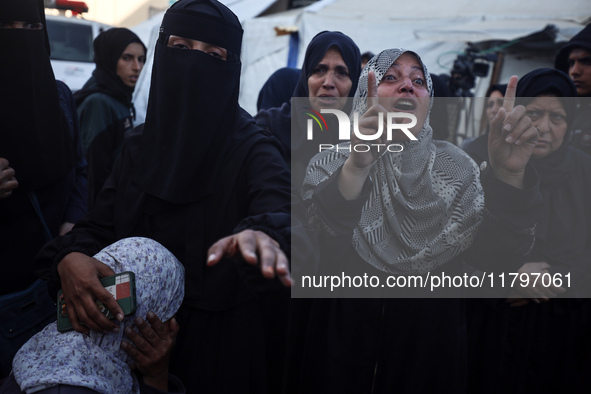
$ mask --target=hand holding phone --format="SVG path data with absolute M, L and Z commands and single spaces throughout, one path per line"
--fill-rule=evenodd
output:
M 132 271 L 126 271 L 115 275 L 103 278 L 99 282 L 111 293 L 123 311 L 125 316 L 135 313 L 137 305 L 136 300 L 135 275 Z M 69 331 L 73 329 L 69 319 L 66 305 L 62 290 L 58 292 L 57 326 L 59 331 L 64 332 Z M 99 310 L 109 319 L 114 319 L 115 317 L 107 307 L 101 302 L 97 300 L 96 303 Z

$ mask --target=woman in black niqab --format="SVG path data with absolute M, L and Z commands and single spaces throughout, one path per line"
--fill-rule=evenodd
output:
M 216 176 L 238 147 L 247 142 L 254 122 L 238 104 L 241 65 L 240 60 L 241 41 L 243 32 L 239 21 L 233 13 L 218 3 L 206 1 L 185 1 L 173 5 L 164 16 L 156 49 L 146 118 L 141 145 L 140 171 L 135 174 L 135 179 L 144 192 L 166 201 L 177 203 L 192 202 L 211 191 L 216 182 Z M 197 40 L 221 47 L 228 51 L 227 61 L 196 50 L 185 50 L 166 46 L 171 35 Z
M 156 47 L 146 122 L 131 133 L 109 177 L 86 218 L 70 233 L 46 245 L 36 260 L 49 278 L 61 284 L 74 328 L 84 332 L 84 327 L 76 327 L 76 317 L 92 330 L 113 330 L 115 323 L 97 314 L 92 300 L 100 297 L 104 290 L 97 278 L 104 268 L 89 257 L 122 238 L 140 236 L 154 239 L 173 253 L 185 267 L 185 296 L 176 318 L 181 327 L 171 359 L 171 371 L 182 380 L 188 392 L 264 393 L 268 368 L 279 367 L 280 362 L 266 359 L 266 350 L 271 346 L 262 321 L 261 287 L 289 285 L 286 256 L 290 247 L 289 171 L 282 159 L 277 141 L 262 131 L 238 104 L 242 29 L 236 15 L 216 0 L 179 0 L 165 13 Z M 79 290 L 74 284 L 86 280 L 93 285 Z M 226 60 L 214 56 L 221 48 L 227 52 Z M 282 330 L 269 334 L 281 342 Z M 60 261 L 59 279 L 54 268 L 56 261 Z M 280 280 L 265 281 L 275 274 Z M 106 305 L 117 313 L 117 305 Z M 245 246 L 244 238 L 254 242 Z
M 35 254 L 49 239 L 69 230 L 86 212 L 86 191 L 85 164 L 79 143 L 71 93 L 65 84 L 56 82 L 51 66 L 43 4 L 42 0 L 2 0 L 0 4 L 0 145 L 0 182 L 4 192 L 0 196 L 0 260 L 4 274 L 0 280 L 1 315 L 8 323 L 19 327 L 12 335 L 3 338 L 0 345 L 0 379 L 10 372 L 12 356 L 26 340 L 50 321 L 55 321 L 55 296 L 50 297 L 45 284 L 34 273 L 33 262 Z M 24 304 L 28 305 L 26 311 L 20 310 L 18 321 L 10 315 Z M 7 172 L 12 176 L 5 182 Z
M 35 25 L 34 29 L 20 29 L 0 28 L 0 53 L 2 53 L 0 64 L 0 74 L 2 90 L 0 97 L 0 157 L 7 159 L 15 172 L 19 183 L 18 192 L 24 192 L 49 186 L 64 178 L 74 165 L 74 157 L 71 147 L 71 139 L 60 107 L 57 87 L 49 58 L 49 43 L 47 37 L 43 4 L 41 0 L 13 0 L 0 2 L 0 23 L 20 21 Z

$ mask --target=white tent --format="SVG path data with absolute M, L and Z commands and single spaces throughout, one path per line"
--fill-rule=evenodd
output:
M 566 41 L 584 27 L 591 19 L 591 2 L 587 0 L 565 0 L 560 2 L 547 0 L 504 0 L 477 2 L 470 0 L 449 0 L 445 1 L 429 0 L 416 3 L 406 0 L 324 0 L 307 7 L 296 13 L 290 12 L 246 20 L 243 25 L 245 31 L 242 60 L 243 66 L 241 94 L 241 105 L 252 114 L 256 109 L 256 99 L 259 91 L 268 76 L 277 69 L 287 65 L 289 36 L 276 36 L 274 26 L 296 26 L 300 37 L 298 66 L 302 61 L 306 46 L 315 34 L 323 30 L 338 30 L 350 36 L 357 44 L 362 52 L 370 50 L 375 53 L 385 48 L 402 47 L 414 50 L 421 55 L 431 72 L 438 73 L 449 72 L 458 53 L 464 50 L 467 42 L 496 41 L 510 41 L 542 30 L 550 23 L 558 28 L 557 41 Z M 500 78 L 507 81 L 511 73 L 522 73 L 515 64 L 507 68 Z M 536 59 L 530 68 L 548 65 L 549 59 Z
M 587 0 L 564 0 L 559 2 L 548 0 L 499 0 L 491 2 L 476 2 L 472 0 L 428 0 L 417 3 L 405 0 L 323 0 L 304 8 L 255 18 L 273 2 L 263 1 L 236 0 L 225 2 L 241 19 L 245 31 L 242 52 L 242 72 L 240 104 L 253 115 L 256 111 L 256 102 L 259 91 L 269 75 L 277 69 L 288 65 L 288 55 L 290 48 L 290 35 L 277 35 L 276 28 L 289 27 L 298 31 L 299 41 L 297 66 L 301 65 L 306 47 L 314 35 L 323 30 L 337 30 L 349 35 L 358 45 L 362 52 L 369 50 L 375 53 L 385 48 L 400 47 L 411 49 L 420 54 L 430 70 L 435 73 L 448 72 L 458 53 L 464 50 L 467 42 L 496 41 L 500 42 L 515 40 L 543 30 L 549 24 L 556 26 L 558 32 L 555 41 L 566 41 L 584 27 L 591 19 L 591 2 Z M 542 53 L 537 57 L 529 53 L 525 62 L 518 55 L 506 60 L 499 79 L 505 82 L 512 73 L 521 74 L 531 68 L 551 65 L 552 59 L 548 53 Z M 139 110 L 146 103 L 151 63 L 147 64 L 137 89 L 136 106 Z M 156 25 L 153 19 L 133 29 L 143 38 L 142 31 L 146 25 L 152 23 L 152 39 L 147 41 L 152 50 L 161 16 Z

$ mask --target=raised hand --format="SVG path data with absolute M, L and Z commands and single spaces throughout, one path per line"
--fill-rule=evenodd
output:
M 379 152 L 376 146 L 366 152 L 357 152 L 353 147 L 357 144 L 366 144 L 368 141 L 361 141 L 353 132 L 351 135 L 351 153 L 345 162 L 338 179 L 338 186 L 341 193 L 345 199 L 350 200 L 356 199 L 360 194 L 364 184 L 368 176 L 370 168 L 383 152 Z M 383 132 L 380 138 L 372 141 L 372 144 L 383 144 L 387 143 L 386 124 L 386 109 L 379 104 L 377 83 L 374 71 L 373 70 L 368 73 L 368 84 L 367 111 L 363 114 L 359 120 L 359 132 L 362 134 L 371 135 L 375 134 L 379 127 L 379 119 L 378 114 L 383 113 L 382 123 Z
M 367 108 L 365 114 L 360 114 L 359 123 L 359 132 L 364 135 L 374 135 L 379 127 L 379 114 L 382 113 L 382 134 L 380 138 L 372 141 L 369 144 L 387 144 L 386 123 L 386 109 L 379 103 L 378 94 L 378 88 L 374 70 L 368 73 L 368 85 Z M 350 163 L 355 169 L 363 171 L 369 170 L 372 165 L 384 151 L 384 147 L 380 152 L 377 147 L 373 147 L 368 152 L 359 152 L 352 149 L 350 157 L 351 161 Z M 368 144 L 368 142 L 360 139 L 353 132 L 351 135 L 351 146 L 353 147 L 357 144 Z
M 237 234 L 223 238 L 210 247 L 208 254 L 207 266 L 212 266 L 216 264 L 224 257 L 233 257 L 240 254 L 247 263 L 253 265 L 259 265 L 262 275 L 266 278 L 270 279 L 277 275 L 284 286 L 290 287 L 292 284 L 287 257 L 280 248 L 278 243 L 262 231 L 245 230 Z
M 531 120 L 525 114 L 525 108 L 520 105 L 515 107 L 515 95 L 518 78 L 513 75 L 508 84 L 503 105 L 491 121 L 488 145 L 490 163 L 496 177 L 502 181 L 522 189 L 526 165 L 536 145 L 539 136 L 537 130 L 532 124 Z

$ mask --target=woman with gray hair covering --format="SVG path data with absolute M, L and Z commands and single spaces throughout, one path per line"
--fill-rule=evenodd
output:
M 462 276 L 462 258 L 467 253 L 479 253 L 479 269 L 490 269 L 500 262 L 513 262 L 530 248 L 539 196 L 535 175 L 525 168 L 537 139 L 537 132 L 525 116 L 523 107 L 512 107 L 516 78 L 512 79 L 504 108 L 494 120 L 491 135 L 491 164 L 481 175 L 478 166 L 460 149 L 447 142 L 433 140 L 429 117 L 433 92 L 429 73 L 417 54 L 403 49 L 384 50 L 369 61 L 361 75 L 351 116 L 352 123 L 358 122 L 349 142 L 319 154 L 311 161 L 302 191 L 311 223 L 320 231 L 322 272 L 375 276 L 385 285 L 387 278 L 385 274 L 426 278 L 432 275 Z M 466 343 L 464 305 L 461 289 L 448 288 L 428 295 L 418 289 L 398 289 L 383 286 L 341 294 L 346 297 L 369 297 L 377 299 L 321 299 L 314 304 L 310 326 L 324 328 L 308 331 L 301 385 L 302 392 L 329 390 L 333 392 L 465 392 Z M 386 112 L 400 113 L 393 120 L 398 126 L 389 139 L 386 133 L 378 133 L 388 127 Z M 446 297 L 438 299 L 385 299 L 391 297 Z M 396 153 L 376 148 L 399 143 Z M 372 149 L 358 149 L 359 145 L 374 143 Z M 330 365 L 328 373 L 322 365 Z M 373 134 L 376 140 L 366 141 Z

